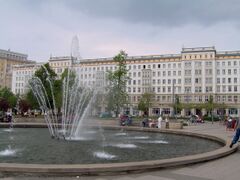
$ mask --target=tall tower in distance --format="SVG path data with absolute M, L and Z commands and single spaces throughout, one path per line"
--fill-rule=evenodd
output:
M 79 47 L 79 43 L 78 36 L 76 35 L 72 38 L 71 51 L 71 56 L 77 59 L 78 60 L 82 59 L 80 55 Z

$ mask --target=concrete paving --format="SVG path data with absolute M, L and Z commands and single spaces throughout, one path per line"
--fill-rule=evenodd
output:
M 0 178 L 7 180 L 24 179 L 33 179 L 31 180 L 48 179 L 48 180 L 57 179 L 63 180 L 68 179 L 95 180 L 157 180 L 240 180 L 240 149 L 237 152 L 229 156 L 216 160 L 198 164 L 168 169 L 164 169 L 153 171 L 149 171 L 144 173 L 134 174 L 119 175 L 109 176 L 100 176 L 80 177 L 76 176 L 72 177 L 34 177 L 24 176 L 4 175 L 0 175 Z M 188 127 L 185 127 L 185 131 L 202 133 L 224 137 L 231 139 L 234 134 L 234 131 L 226 131 L 225 127 L 217 123 L 212 124 L 210 123 L 206 123 L 204 124 L 192 125 Z

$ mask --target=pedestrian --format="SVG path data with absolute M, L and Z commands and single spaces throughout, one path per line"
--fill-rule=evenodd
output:
M 163 117 L 159 116 L 158 121 L 158 128 L 160 129 L 161 128 L 162 118 Z
M 238 142 L 240 134 L 240 124 L 239 120 L 240 122 L 239 118 L 236 124 L 235 123 L 234 131 L 236 131 L 232 141 L 229 147 L 232 148 L 234 144 L 236 144 Z
M 144 127 L 148 127 L 148 118 L 146 117 L 145 116 L 142 122 L 142 126 Z
M 165 120 L 166 124 L 166 129 L 169 129 L 169 121 L 167 117 L 166 118 Z
M 232 126 L 232 118 L 230 116 L 227 121 L 226 131 L 227 130 L 231 130 Z M 234 128 L 234 127 L 233 126 L 233 128 Z

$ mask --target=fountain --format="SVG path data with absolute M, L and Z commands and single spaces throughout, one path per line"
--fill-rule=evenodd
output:
M 81 86 L 77 77 L 69 75 L 74 71 L 69 67 L 67 71 L 67 77 L 63 81 L 62 90 L 62 94 L 61 123 L 59 120 L 59 112 L 57 112 L 56 101 L 54 93 L 54 89 L 52 81 L 48 76 L 46 79 L 49 84 L 51 92 L 49 95 L 39 77 L 34 76 L 29 83 L 32 90 L 38 102 L 41 109 L 44 113 L 44 117 L 48 127 L 50 133 L 53 138 L 64 139 L 74 139 L 79 137 L 82 131 L 81 132 L 82 123 L 92 103 L 96 96 L 97 91 L 90 88 Z M 49 72 L 43 64 L 43 67 L 45 71 L 49 76 Z M 50 101 L 51 98 L 52 104 Z

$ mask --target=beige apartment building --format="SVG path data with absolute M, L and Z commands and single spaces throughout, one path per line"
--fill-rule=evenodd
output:
M 214 114 L 223 115 L 240 116 L 240 51 L 218 51 L 213 47 L 197 47 L 195 48 L 183 48 L 181 53 L 175 54 L 152 55 L 146 56 L 127 56 L 127 65 L 129 80 L 127 84 L 126 90 L 129 96 L 129 105 L 124 110 L 134 115 L 140 114 L 137 107 L 143 93 L 150 92 L 154 94 L 152 107 L 149 109 L 150 115 L 157 116 L 161 114 L 166 115 L 172 115 L 174 111 L 173 106 L 176 95 L 179 99 L 185 105 L 181 112 L 181 116 L 189 116 L 190 114 L 205 115 L 208 111 L 200 106 L 209 101 L 210 97 L 213 97 L 214 103 L 221 105 L 214 108 Z M 110 58 L 83 59 L 78 60 L 69 57 L 52 57 L 48 60 L 50 65 L 59 76 L 65 69 L 70 66 L 75 69 L 81 85 L 93 87 L 104 87 L 108 84 L 106 76 L 107 72 L 116 70 L 116 63 Z M 30 67 L 22 65 L 14 69 L 14 80 L 12 83 L 12 92 L 21 94 L 25 92 L 24 88 L 27 86 L 27 80 L 21 81 L 30 77 L 25 78 L 21 76 L 29 76 Z M 103 104 L 96 112 L 105 112 L 107 107 Z
M 12 69 L 13 65 L 26 64 L 33 63 L 33 61 L 30 61 L 26 58 L 28 58 L 28 55 L 11 51 L 12 50 L 4 50 L 0 49 L 0 88 L 5 87 L 6 87 L 11 89 L 12 81 Z

